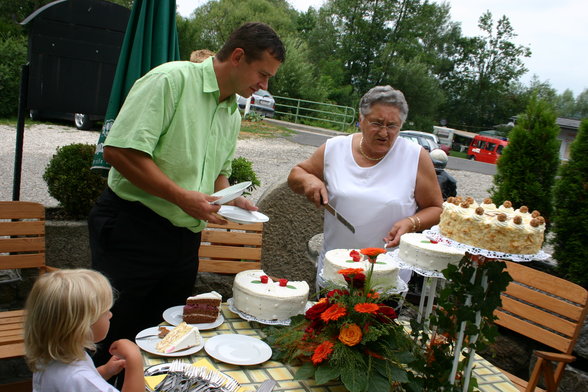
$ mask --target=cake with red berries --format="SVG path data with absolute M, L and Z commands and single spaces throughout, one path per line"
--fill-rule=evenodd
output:
M 398 255 L 403 262 L 429 271 L 435 271 L 439 272 L 444 270 L 448 265 L 452 264 L 457 265 L 465 254 L 465 251 L 442 244 L 431 240 L 421 233 L 406 233 L 401 236 L 400 241 Z
M 304 313 L 308 299 L 309 291 L 308 283 L 304 281 L 289 281 L 285 279 L 272 280 L 263 270 L 248 270 L 238 273 L 235 277 L 233 287 L 233 306 L 238 310 L 259 320 L 286 320 L 295 315 Z

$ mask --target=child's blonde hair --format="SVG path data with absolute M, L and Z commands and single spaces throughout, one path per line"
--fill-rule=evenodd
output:
M 25 353 L 29 367 L 34 371 L 38 370 L 52 360 L 68 363 L 85 358 L 85 349 L 94 350 L 96 348 L 91 327 L 99 318 L 103 314 L 111 309 L 113 302 L 113 295 L 112 288 L 106 277 L 96 271 L 85 269 L 70 269 L 44 274 L 35 282 L 26 302 L 26 316 L 24 330 Z

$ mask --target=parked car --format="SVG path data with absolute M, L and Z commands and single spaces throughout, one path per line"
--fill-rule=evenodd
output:
M 416 137 L 425 138 L 433 142 L 430 146 L 431 150 L 429 152 L 433 150 L 438 148 L 444 151 L 448 155 L 450 155 L 450 147 L 440 143 L 438 138 L 436 134 L 431 133 L 412 130 L 407 130 L 405 131 L 401 131 L 401 133 L 409 134 Z M 418 143 L 420 144 L 427 149 L 427 147 L 422 143 Z
M 433 139 L 427 136 L 423 135 L 423 132 L 407 130 L 408 131 L 400 131 L 399 136 L 405 138 L 414 142 L 420 145 L 425 148 L 429 153 L 435 149 L 440 148 L 437 142 Z
M 71 113 L 48 111 L 30 110 L 29 116 L 33 121 L 54 120 L 61 120 L 70 121 L 74 123 L 77 129 L 82 130 L 89 130 L 94 128 L 96 121 L 104 121 L 104 115 L 92 115 L 80 113 Z
M 250 111 L 251 110 L 263 116 L 269 117 L 273 117 L 275 113 L 275 101 L 271 94 L 268 91 L 260 89 L 255 92 L 251 97 Z M 237 102 L 240 109 L 244 110 L 248 99 L 237 94 Z

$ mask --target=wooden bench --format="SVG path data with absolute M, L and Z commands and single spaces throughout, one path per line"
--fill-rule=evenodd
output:
M 208 224 L 207 228 L 202 231 L 201 245 L 199 252 L 199 272 L 211 272 L 225 274 L 235 274 L 244 270 L 257 269 L 261 269 L 261 255 L 263 228 L 263 223 L 243 224 L 239 224 L 230 222 L 226 225 L 222 225 Z
M 45 265 L 45 207 L 39 203 L 14 201 L 10 202 L 0 200 L 0 269 L 26 269 L 33 268 L 43 272 L 53 269 Z M 23 328 L 24 316 L 24 310 L 0 311 L 0 358 L 9 358 L 23 356 L 24 352 Z
M 507 372 L 503 372 L 517 385 L 520 391 L 544 391 L 536 387 L 541 377 L 543 377 L 547 390 L 555 392 L 563 374 L 566 365 L 576 359 L 572 355 L 573 349 L 582 328 L 588 309 L 588 291 L 582 287 L 573 283 L 546 273 L 512 262 L 506 261 L 506 268 L 513 280 L 502 294 L 502 306 L 496 309 L 494 313 L 497 317 L 496 324 L 509 329 L 552 348 L 558 352 L 534 351 L 537 360 L 528 382 Z

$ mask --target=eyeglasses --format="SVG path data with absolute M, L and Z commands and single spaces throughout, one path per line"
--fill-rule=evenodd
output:
M 395 131 L 393 130 L 398 129 L 401 127 L 397 124 L 389 124 L 387 125 L 377 122 L 368 121 L 370 127 L 374 129 L 379 131 L 384 129 L 388 131 Z

